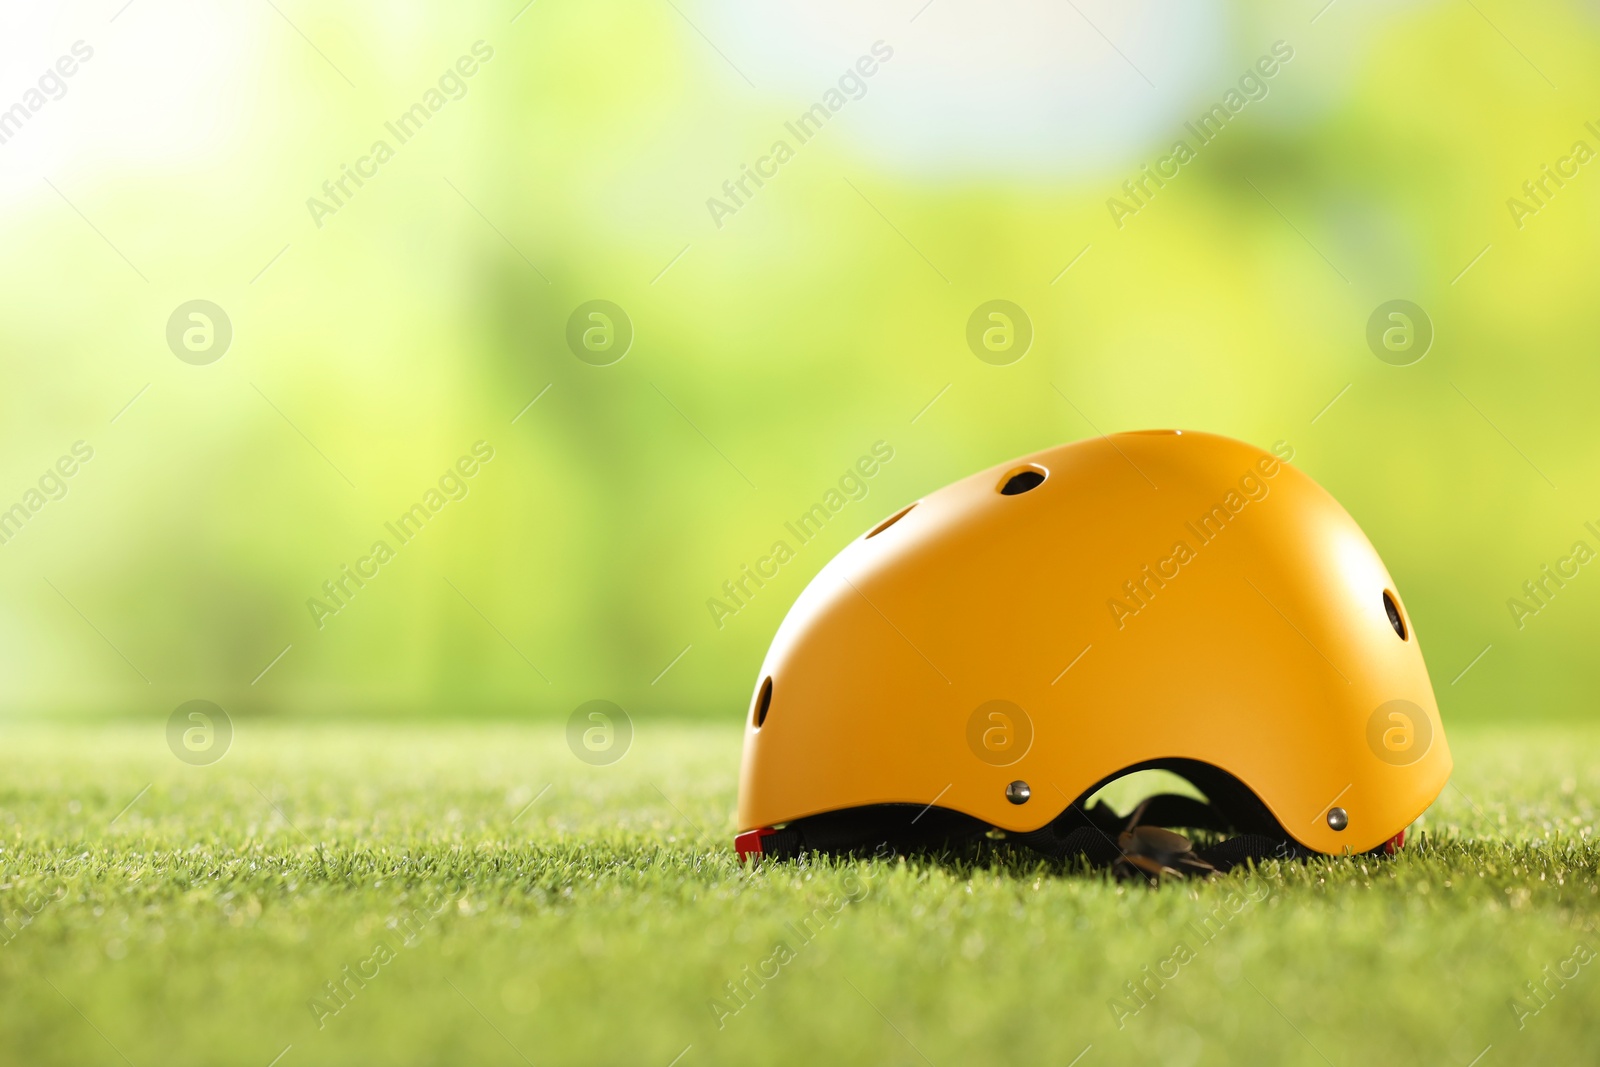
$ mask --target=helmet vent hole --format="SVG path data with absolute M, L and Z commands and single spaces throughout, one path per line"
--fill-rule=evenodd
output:
M 752 720 L 755 727 L 760 728 L 764 723 L 768 713 L 772 697 L 773 687 L 772 679 L 768 676 L 763 682 L 754 707 Z
M 883 521 L 865 536 L 869 539 L 876 536 L 896 523 L 912 510 L 916 506 L 915 502 L 902 509 Z
M 1002 495 L 1017 495 L 1028 492 L 1044 482 L 1048 473 L 1041 468 L 1030 466 L 1010 473 L 999 489 Z
M 1407 640 L 1407 628 L 1394 598 L 1390 592 L 1385 590 L 1383 594 L 1384 609 L 1391 626 L 1399 637 L 1403 640 Z

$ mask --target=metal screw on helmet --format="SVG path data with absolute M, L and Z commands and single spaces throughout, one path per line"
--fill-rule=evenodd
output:
M 1348 816 L 1346 810 L 1340 807 L 1331 807 L 1327 814 L 1328 825 L 1335 831 L 1342 831 L 1348 826 Z
M 1006 787 L 1005 794 L 1008 801 L 1015 805 L 1025 804 L 1031 796 L 1031 789 L 1025 781 L 1018 780 L 1012 782 Z

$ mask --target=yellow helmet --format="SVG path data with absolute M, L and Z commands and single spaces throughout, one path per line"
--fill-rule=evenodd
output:
M 807 586 L 779 628 L 761 670 L 746 729 L 738 809 L 740 855 L 865 850 L 1003 831 L 1051 854 L 1109 862 L 1147 855 L 1140 868 L 1181 868 L 1176 857 L 1224 869 L 1249 857 L 1392 851 L 1446 783 L 1452 764 L 1426 666 L 1402 599 L 1373 547 L 1347 512 L 1313 480 L 1288 463 L 1293 450 L 1280 444 L 1274 454 L 1216 434 L 1165 430 L 1115 434 L 1046 450 L 965 478 L 897 511 L 841 551 Z M 1206 799 L 1156 796 L 1128 818 L 1088 801 L 1104 784 L 1152 767 L 1186 777 Z M 1191 827 L 1238 835 L 1198 854 L 1160 826 Z

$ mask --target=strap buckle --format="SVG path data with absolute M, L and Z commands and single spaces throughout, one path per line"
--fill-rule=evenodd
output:
M 764 854 L 761 839 L 776 832 L 773 827 L 763 827 L 736 835 L 734 843 L 739 862 L 747 862 L 752 856 L 759 857 Z

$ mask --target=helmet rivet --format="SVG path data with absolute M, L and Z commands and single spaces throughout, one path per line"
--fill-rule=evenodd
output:
M 1340 807 L 1331 807 L 1327 814 L 1328 825 L 1335 831 L 1342 831 L 1348 826 L 1348 816 L 1346 810 Z
M 1025 804 L 1031 796 L 1030 786 L 1024 781 L 1018 780 L 1012 782 L 1006 787 L 1005 794 L 1008 801 L 1015 805 Z

